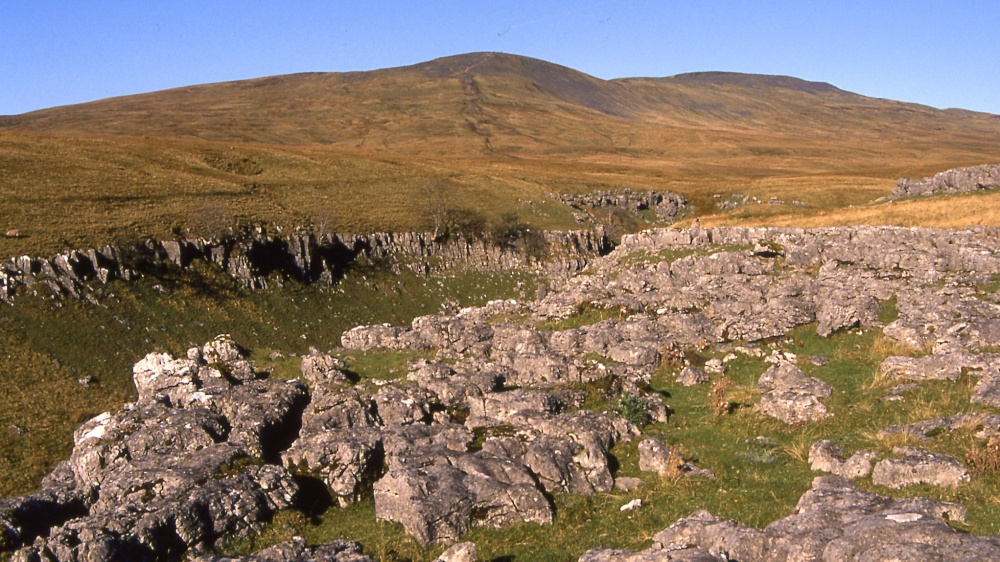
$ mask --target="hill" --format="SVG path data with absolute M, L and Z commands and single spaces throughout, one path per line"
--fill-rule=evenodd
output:
M 299 74 L 187 87 L 43 110 L 0 119 L 0 190 L 6 203 L 0 213 L 0 227 L 30 233 L 31 238 L 3 242 L 2 253 L 49 250 L 122 236 L 159 235 L 196 226 L 192 214 L 291 225 L 315 223 L 319 213 L 337 230 L 426 229 L 426 218 L 415 202 L 432 182 L 448 181 L 457 186 L 462 205 L 492 213 L 518 211 L 539 227 L 572 227 L 570 213 L 545 203 L 547 194 L 630 188 L 678 191 L 689 198 L 700 215 L 717 215 L 713 195 L 752 195 L 761 199 L 798 200 L 803 207 L 747 209 L 702 219 L 712 222 L 850 222 L 851 217 L 816 218 L 817 214 L 842 211 L 888 194 L 897 177 L 927 175 L 949 168 L 1000 161 L 1000 116 L 863 97 L 826 84 L 785 77 L 709 72 L 668 77 L 603 80 L 545 61 L 496 53 L 472 53 L 404 67 L 365 72 Z

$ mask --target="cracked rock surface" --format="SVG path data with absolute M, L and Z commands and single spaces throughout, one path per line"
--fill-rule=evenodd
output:
M 332 354 L 313 350 L 301 359 L 301 379 L 288 381 L 263 375 L 233 339 L 222 335 L 179 356 L 151 352 L 133 367 L 138 400 L 89 420 L 76 429 L 71 457 L 53 471 L 36 493 L 0 502 L 0 546 L 19 560 L 368 560 L 360 544 L 341 541 L 315 546 L 296 538 L 247 557 L 220 558 L 216 546 L 258 532 L 278 510 L 303 507 L 303 489 L 325 494 L 339 508 L 373 500 L 377 519 L 396 522 L 422 546 L 457 542 L 471 530 L 524 523 L 549 524 L 556 518 L 553 495 L 603 493 L 640 485 L 619 476 L 614 446 L 637 440 L 639 468 L 659 473 L 710 476 L 653 436 L 640 436 L 642 422 L 620 413 L 588 410 L 591 392 L 644 405 L 645 414 L 658 422 L 668 421 L 670 396 L 650 388 L 652 375 L 668 362 L 693 393 L 723 379 L 739 355 L 767 360 L 746 409 L 800 428 L 830 417 L 838 380 L 822 373 L 837 357 L 800 359 L 789 353 L 766 354 L 760 341 L 784 338 L 792 328 L 815 324 L 818 338 L 876 330 L 891 344 L 909 349 L 882 362 L 879 376 L 915 386 L 894 394 L 904 401 L 913 388 L 978 376 L 971 402 L 998 404 L 997 356 L 990 351 L 1000 345 L 1000 296 L 980 289 L 1000 273 L 1000 230 L 987 228 L 946 231 L 881 227 L 853 227 L 809 230 L 748 228 L 657 230 L 625 236 L 616 251 L 594 260 L 584 273 L 561 281 L 532 302 L 504 301 L 416 319 L 404 326 L 358 326 L 342 334 L 346 350 L 419 350 L 427 353 L 393 381 L 363 380 Z M 832 474 L 817 478 L 799 501 L 796 513 L 758 529 L 698 511 L 663 530 L 646 551 L 591 550 L 580 560 L 867 560 L 996 559 L 1000 554 L 998 538 L 960 534 L 946 524 L 964 518 L 964 507 L 915 497 L 895 499 L 862 490 L 847 479 L 872 477 L 874 484 L 904 489 L 915 482 L 959 486 L 971 477 L 961 461 L 924 448 L 901 448 L 880 461 L 869 451 L 846 452 L 822 439 L 808 451 L 811 468 Z M 969 412 L 882 428 L 879 437 L 905 433 L 919 440 L 967 428 L 977 440 L 1000 434 L 1000 415 Z M 726 359 L 696 362 L 688 352 L 712 348 Z M 899 312 L 892 320 L 879 319 L 886 302 Z M 573 321 L 591 312 L 600 318 L 585 326 Z

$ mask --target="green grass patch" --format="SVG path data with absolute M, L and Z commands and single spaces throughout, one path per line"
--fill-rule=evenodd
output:
M 607 320 L 616 320 L 621 321 L 626 319 L 635 312 L 623 307 L 607 308 L 590 303 L 586 303 L 577 308 L 576 312 L 567 318 L 547 320 L 536 323 L 538 329 L 546 331 L 558 331 L 578 328 Z
M 0 306 L 0 370 L 6 378 L 0 396 L 6 406 L 0 413 L 0 496 L 31 492 L 56 463 L 69 458 L 72 432 L 81 422 L 104 411 L 113 411 L 136 397 L 131 377 L 131 366 L 149 352 L 162 351 L 181 356 L 187 348 L 200 345 L 225 332 L 249 350 L 259 369 L 287 379 L 299 376 L 301 357 L 311 346 L 324 351 L 339 348 L 341 333 L 355 325 L 388 322 L 404 326 L 417 316 L 439 312 L 444 302 L 478 306 L 492 299 L 517 297 L 520 285 L 531 284 L 532 276 L 513 273 L 468 272 L 422 278 L 404 270 L 400 275 L 375 268 L 353 271 L 336 286 L 304 285 L 290 281 L 266 290 L 248 291 L 239 288 L 225 273 L 213 265 L 197 264 L 189 271 L 171 270 L 159 277 L 147 277 L 130 284 L 116 282 L 105 287 L 101 306 L 75 301 L 58 301 L 21 295 L 14 306 Z M 349 368 L 364 378 L 390 379 L 406 374 L 406 361 L 427 356 L 419 353 L 371 351 L 342 354 Z M 278 351 L 284 356 L 271 361 L 270 353 Z M 84 388 L 77 380 L 93 381 Z

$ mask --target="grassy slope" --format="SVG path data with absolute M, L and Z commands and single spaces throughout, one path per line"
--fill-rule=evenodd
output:
M 321 223 L 339 231 L 409 230 L 429 227 L 422 195 L 428 185 L 447 179 L 460 187 L 454 204 L 496 216 L 515 210 L 541 228 L 573 227 L 569 210 L 535 206 L 550 193 L 630 188 L 680 191 L 709 223 L 835 224 L 845 222 L 920 222 L 925 208 L 895 214 L 889 207 L 856 208 L 887 194 L 899 176 L 919 177 L 952 167 L 1000 161 L 1000 117 L 861 97 L 826 85 L 779 77 L 719 74 L 604 81 L 549 63 L 514 56 L 473 54 L 442 59 L 417 66 L 362 73 L 293 75 L 184 88 L 58 108 L 7 118 L 0 128 L 0 230 L 19 229 L 27 238 L 0 241 L 0 255 L 37 254 L 138 236 L 168 237 L 174 230 L 202 234 L 217 227 L 218 218 L 294 226 Z M 784 206 L 717 214 L 713 195 L 734 193 L 805 202 L 805 207 Z M 966 212 L 928 220 L 957 227 L 978 219 Z M 993 199 L 983 199 L 986 209 L 996 209 Z
M 947 226 L 1000 223 L 1000 195 L 989 194 L 873 205 L 902 176 L 924 176 L 950 167 L 1000 161 L 1000 124 L 997 117 L 873 100 L 803 81 L 734 75 L 696 76 L 604 82 L 537 61 L 472 55 L 395 70 L 344 75 L 302 75 L 182 89 L 6 118 L 0 134 L 0 230 L 19 228 L 27 237 L 0 240 L 0 256 L 45 253 L 141 236 L 206 235 L 234 221 L 288 225 L 313 224 L 340 231 L 411 230 L 429 226 L 420 195 L 433 182 L 447 180 L 458 186 L 455 205 L 481 210 L 492 218 L 512 209 L 541 227 L 564 228 L 574 225 L 567 209 L 542 202 L 548 193 L 620 188 L 674 190 L 688 196 L 704 224 L 773 224 L 807 226 L 865 223 Z M 293 286 L 247 295 L 211 268 L 115 288 L 118 298 L 103 307 L 27 299 L 0 311 L 0 368 L 6 377 L 0 397 L 7 406 L 0 415 L 0 496 L 24 492 L 70 450 L 70 432 L 83 418 L 131 399 L 130 365 L 156 348 L 178 353 L 219 333 L 230 333 L 253 350 L 253 359 L 282 376 L 294 376 L 298 359 L 266 360 L 270 350 L 301 353 L 310 345 L 332 348 L 343 329 L 366 321 L 403 323 L 453 297 L 465 304 L 517 293 L 516 278 L 481 276 L 420 279 L 360 271 L 335 290 Z M 685 389 L 672 383 L 668 367 L 655 380 L 676 413 L 670 423 L 648 430 L 686 448 L 693 460 L 717 473 L 718 481 L 673 481 L 642 475 L 648 485 L 636 493 L 556 497 L 557 525 L 472 533 L 484 556 L 563 560 L 595 545 L 641 547 L 667 524 L 699 507 L 758 526 L 789 513 L 813 476 L 803 464 L 804 451 L 815 438 L 835 438 L 850 451 L 862 447 L 890 450 L 873 432 L 884 424 L 967 409 L 968 385 L 928 385 L 911 401 L 854 409 L 854 404 L 873 404 L 886 385 L 873 379 L 876 365 L 889 351 L 871 334 L 817 338 L 808 327 L 796 331 L 785 346 L 802 355 L 818 353 L 834 359 L 828 367 L 806 370 L 831 382 L 839 391 L 830 403 L 836 417 L 806 429 L 784 427 L 740 407 L 731 417 L 715 418 L 705 389 Z M 393 525 L 375 523 L 370 500 L 350 509 L 311 516 L 287 511 L 261 541 L 301 534 L 314 541 L 356 537 L 382 559 L 432 559 Z M 921 494 L 960 501 L 970 508 L 969 531 L 997 533 L 1000 479 L 988 474 L 957 491 L 916 490 Z M 753 205 L 722 214 L 715 211 L 716 193 L 802 201 L 806 206 Z M 355 371 L 387 378 L 407 357 L 379 354 L 349 358 Z M 748 359 L 734 366 L 735 401 L 753 402 L 752 382 L 765 365 Z M 635 444 L 616 448 L 622 475 L 638 475 Z M 961 455 L 969 436 L 936 439 L 931 448 Z M 638 496 L 648 507 L 625 515 L 617 507 Z M 75 381 L 88 375 L 98 380 L 85 390 Z M 760 434 L 774 439 L 761 445 L 748 442 Z

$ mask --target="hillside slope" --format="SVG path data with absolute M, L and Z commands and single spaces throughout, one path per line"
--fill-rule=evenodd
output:
M 366 72 L 299 74 L 194 86 L 55 108 L 0 118 L 0 228 L 32 233 L 30 240 L 0 241 L 0 253 L 52 250 L 75 244 L 92 245 L 113 236 L 162 235 L 191 226 L 192 213 L 293 225 L 313 223 L 320 213 L 333 228 L 365 231 L 425 228 L 426 219 L 416 201 L 431 183 L 446 181 L 458 187 L 459 204 L 491 214 L 518 211 L 539 227 L 565 227 L 574 225 L 568 211 L 536 206 L 550 194 L 631 188 L 679 191 L 689 198 L 698 214 L 716 214 L 714 195 L 739 194 L 804 202 L 797 208 L 744 209 L 707 220 L 808 225 L 816 213 L 859 206 L 889 193 L 897 177 L 929 175 L 949 168 L 1000 161 L 1000 116 L 869 98 L 825 84 L 787 77 L 708 72 L 667 77 L 602 80 L 546 61 L 495 53 L 471 53 L 410 66 Z
M 563 148 L 593 152 L 638 147 L 666 152 L 653 131 L 668 133 L 675 127 L 723 137 L 725 133 L 803 136 L 818 134 L 825 143 L 858 139 L 914 145 L 925 140 L 975 146 L 1000 134 L 1000 117 L 972 112 L 939 110 L 913 104 L 863 97 L 826 84 L 785 77 L 713 72 L 687 74 L 666 78 L 642 78 L 605 81 L 553 63 L 512 55 L 481 53 L 450 57 L 412 66 L 366 72 L 297 74 L 181 88 L 38 111 L 8 118 L 7 128 L 34 131 L 167 137 L 277 144 L 324 144 L 336 147 L 423 154 L 457 150 L 464 153 L 533 151 L 543 153 Z

